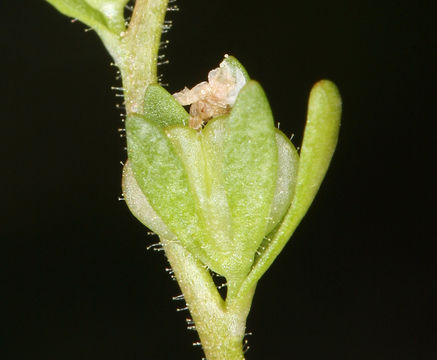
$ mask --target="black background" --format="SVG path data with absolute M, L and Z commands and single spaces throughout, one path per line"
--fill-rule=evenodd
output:
M 164 53 L 171 63 L 160 68 L 171 93 L 204 80 L 208 71 L 219 63 L 225 53 L 234 54 L 264 87 L 277 120 L 286 134 L 295 133 L 294 143 L 300 145 L 305 117 L 307 97 L 312 84 L 320 78 L 334 79 L 343 95 L 344 109 L 340 139 L 331 168 L 313 206 L 292 239 L 259 284 L 248 323 L 250 349 L 247 359 L 346 360 L 437 359 L 436 299 L 435 208 L 434 191 L 436 98 L 436 11 L 432 1 L 334 1 L 276 2 L 179 0 L 180 12 L 168 14 L 175 26 L 164 38 L 172 42 Z M 191 347 L 197 336 L 184 329 L 186 313 L 175 311 L 180 305 L 170 299 L 180 291 L 164 270 L 167 264 L 163 254 L 145 250 L 155 241 L 129 212 L 120 197 L 120 161 L 125 160 L 124 139 L 119 139 L 120 116 L 111 86 L 118 85 L 110 58 L 93 32 L 85 32 L 83 24 L 72 24 L 42 0 L 1 2 L 2 135 L 0 145 L 2 160 L 2 222 L 0 234 L 5 259 L 4 302 L 7 359 L 201 359 L 201 350 Z

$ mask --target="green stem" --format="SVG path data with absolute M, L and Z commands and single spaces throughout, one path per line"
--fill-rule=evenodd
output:
M 157 83 L 157 61 L 163 24 L 168 3 L 168 0 L 136 0 L 131 20 L 128 29 L 122 37 L 121 44 L 123 55 L 118 65 L 122 74 L 123 84 L 125 91 L 125 100 L 126 110 L 128 114 L 133 112 L 142 113 L 143 104 L 145 91 L 150 84 Z
M 222 299 L 206 267 L 178 243 L 161 239 L 169 262 L 173 270 L 193 319 L 207 360 L 245 360 L 242 347 L 245 330 L 246 319 L 249 311 L 254 291 L 240 301 L 235 301 L 229 304 Z

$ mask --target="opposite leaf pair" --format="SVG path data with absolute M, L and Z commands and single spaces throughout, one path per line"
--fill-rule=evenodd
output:
M 269 105 L 262 89 L 258 83 L 249 79 L 237 61 L 228 56 L 221 65 L 232 67 L 232 73 L 244 76 L 245 82 L 229 114 L 213 118 L 199 132 L 187 126 L 189 115 L 175 99 L 162 88 L 157 85 L 150 86 L 146 94 L 144 114 L 128 116 L 127 127 L 129 162 L 125 170 L 124 194 L 128 204 L 135 215 L 148 227 L 167 240 L 178 241 L 208 267 L 232 281 L 239 283 L 244 279 L 250 270 L 256 254 L 263 240 L 281 220 L 289 207 L 294 189 L 299 156 L 290 141 L 275 127 Z M 138 194 L 147 203 L 148 213 L 138 207 Z M 133 177 L 141 192 L 133 191 L 135 185 Z
M 259 278 L 286 242 L 282 233 L 289 223 L 295 223 L 295 227 L 308 208 L 323 177 L 335 146 L 337 136 L 340 102 L 335 86 L 325 80 L 322 92 L 326 98 L 318 98 L 317 106 L 309 111 L 309 122 L 313 117 L 311 112 L 315 112 L 316 121 L 323 121 L 325 128 L 320 132 L 319 124 L 310 134 L 305 133 L 302 155 L 307 157 L 313 165 L 304 164 L 298 173 L 299 157 L 294 147 L 285 135 L 275 128 L 269 105 L 261 86 L 256 82 L 249 79 L 244 69 L 234 57 L 226 57 L 221 65 L 229 68 L 234 77 L 244 77 L 244 83 L 229 114 L 213 118 L 199 132 L 188 126 L 190 116 L 172 96 L 158 85 L 150 85 L 146 93 L 144 114 L 132 114 L 126 119 L 129 161 L 124 171 L 124 194 L 128 205 L 132 211 L 144 224 L 166 240 L 178 241 L 204 264 L 233 283 L 241 284 L 254 267 L 254 261 L 258 253 L 257 264 L 266 264 L 255 280 Z M 288 218 L 293 208 L 295 213 L 293 219 Z M 318 152 L 318 156 L 323 162 L 312 157 Z M 282 221 L 287 213 L 287 225 Z M 297 196 L 301 203 L 292 199 Z M 264 244 L 267 251 L 263 254 Z

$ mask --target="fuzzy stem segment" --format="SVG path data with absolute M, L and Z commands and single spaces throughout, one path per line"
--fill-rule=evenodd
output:
M 173 270 L 186 301 L 200 338 L 205 355 L 208 360 L 245 360 L 242 347 L 245 330 L 246 319 L 249 312 L 254 291 L 243 299 L 227 304 L 221 297 L 206 267 L 196 259 L 178 243 L 161 239 L 169 262 Z
M 157 60 L 163 24 L 168 3 L 168 0 L 136 0 L 131 20 L 128 29 L 121 39 L 122 55 L 119 65 L 122 74 L 123 84 L 125 91 L 125 97 L 126 109 L 128 114 L 134 112 L 141 113 L 142 111 L 145 91 L 150 84 L 157 82 Z

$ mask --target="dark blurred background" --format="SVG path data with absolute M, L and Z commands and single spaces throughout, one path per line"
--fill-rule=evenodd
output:
M 180 11 L 167 14 L 175 26 L 164 36 L 171 44 L 163 53 L 171 62 L 159 68 L 171 93 L 204 80 L 208 71 L 217 66 L 225 53 L 234 54 L 266 89 L 275 117 L 287 135 L 295 134 L 294 144 L 301 143 L 308 94 L 313 83 L 322 78 L 335 80 L 343 96 L 344 112 L 339 143 L 331 168 L 312 208 L 283 252 L 259 284 L 248 323 L 250 349 L 246 359 L 429 360 L 437 358 L 435 225 L 435 157 L 437 12 L 433 1 L 306 1 L 274 2 L 179 0 Z M 119 85 L 110 59 L 95 33 L 59 14 L 43 0 L 33 1 L 5 1 L 1 2 L 2 135 L 0 145 L 2 157 L 2 223 L 0 234 L 5 263 L 2 307 L 5 311 L 6 359 L 84 360 L 169 359 L 201 359 L 201 351 L 190 344 L 198 337 L 185 329 L 186 313 L 175 311 L 180 305 L 170 299 L 180 292 L 165 270 L 167 264 L 163 254 L 145 250 L 156 241 L 129 212 L 124 202 L 119 201 L 121 164 L 126 157 L 124 139 L 119 139 L 120 113 L 114 106 L 121 101 L 110 88 Z

